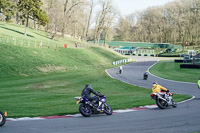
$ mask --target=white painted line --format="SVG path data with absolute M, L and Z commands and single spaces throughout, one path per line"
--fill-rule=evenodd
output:
M 74 117 L 79 117 L 83 115 L 79 114 L 75 114 L 73 115 L 67 115 L 65 116 Z
M 45 118 L 36 117 L 32 118 L 28 117 L 23 117 L 25 118 L 15 118 L 17 119 L 11 118 L 7 118 L 7 120 L 12 121 L 23 121 L 36 120 L 44 120 Z
M 110 75 L 107 71 L 107 68 L 105 71 L 107 74 L 109 76 L 114 79 L 116 79 Z
M 145 105 L 147 106 L 143 106 L 150 109 L 157 108 L 159 107 L 156 105 Z
M 136 85 L 129 83 L 125 81 L 120 80 L 113 77 L 107 72 L 107 68 L 105 71 L 109 77 L 112 77 L 110 78 L 118 80 L 127 84 L 136 86 Z M 145 87 L 139 86 L 137 86 L 143 88 Z
M 115 113 L 124 113 L 136 111 L 137 110 L 126 109 L 128 110 L 118 110 L 112 111 Z
M 195 97 L 194 95 L 193 97 L 187 100 L 181 101 L 183 102 L 178 102 L 178 104 L 184 103 L 194 99 Z
M 163 78 L 157 76 L 152 74 L 151 72 L 150 74 L 150 70 L 149 72 L 150 68 L 151 68 L 159 62 L 157 60 L 157 62 L 153 64 L 153 65 L 148 68 L 148 70 L 149 74 L 155 77 L 160 79 L 174 82 L 181 83 L 195 84 L 197 83 L 186 82 L 180 81 L 171 80 Z

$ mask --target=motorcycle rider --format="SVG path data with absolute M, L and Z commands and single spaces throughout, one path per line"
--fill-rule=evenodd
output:
M 144 80 L 146 78 L 147 80 L 148 76 L 148 71 L 145 71 L 145 73 L 143 75 L 144 79 L 143 77 Z
M 84 89 L 82 91 L 81 96 L 86 98 L 94 103 L 99 103 L 99 100 L 97 96 L 103 97 L 101 96 L 104 96 L 98 93 L 93 90 L 90 84 L 86 84 Z M 92 96 L 89 94 L 93 93 L 95 96 Z M 97 108 L 98 111 L 99 109 L 100 104 Z
M 119 74 L 121 74 L 123 70 L 122 66 L 120 66 L 119 69 Z
M 164 92 L 166 92 L 167 95 L 167 97 L 166 96 L 166 95 L 163 95 L 163 99 L 164 98 L 169 98 L 168 97 L 168 95 L 172 95 L 169 91 L 169 90 L 164 87 L 160 85 L 156 82 L 153 82 L 153 86 L 152 89 L 153 93 Z M 168 100 L 169 100 L 170 99 L 168 99 Z M 171 100 L 170 101 L 171 103 Z
M 160 85 L 156 82 L 153 82 L 153 86 L 152 89 L 153 93 L 157 93 L 163 91 L 167 93 L 169 92 L 169 90 Z

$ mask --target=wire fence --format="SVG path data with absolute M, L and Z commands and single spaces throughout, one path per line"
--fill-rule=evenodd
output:
M 37 48 L 52 48 L 58 50 L 59 47 L 66 48 L 72 48 L 85 47 L 89 47 L 92 45 L 90 44 L 84 44 L 78 43 L 70 44 L 64 43 L 64 40 L 63 42 L 55 41 L 50 39 L 44 40 L 33 39 L 27 38 L 23 38 L 8 36 L 0 36 L 0 44 L 6 44 L 11 45 L 24 47 Z

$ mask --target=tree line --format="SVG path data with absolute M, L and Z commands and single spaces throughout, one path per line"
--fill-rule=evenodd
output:
M 11 21 L 24 26 L 28 27 L 32 27 L 36 29 L 39 28 L 46 30 L 49 34 L 50 38 L 53 39 L 59 35 L 64 37 L 69 36 L 75 37 L 84 40 L 94 40 L 97 44 L 104 33 L 108 39 L 112 38 L 111 34 L 113 29 L 113 24 L 116 18 L 117 13 L 112 4 L 110 0 L 0 0 L 0 21 Z M 25 35 L 27 33 L 25 29 Z
M 10 21 L 13 16 L 15 16 L 16 20 L 16 23 L 21 23 L 26 26 L 24 34 L 25 36 L 27 33 L 27 28 L 29 25 L 29 20 L 33 20 L 35 24 L 41 25 L 45 26 L 49 21 L 49 19 L 46 13 L 46 12 L 41 9 L 42 4 L 41 0 L 17 0 L 19 1 L 13 0 L 0 0 L 0 13 L 4 15 L 6 21 Z
M 123 18 L 123 17 L 120 18 L 119 23 L 117 29 L 116 28 L 118 35 L 116 36 L 122 40 L 140 42 L 164 43 L 180 44 L 184 46 L 187 45 L 199 45 L 200 43 L 200 30 L 199 26 L 200 22 L 200 17 L 199 13 L 200 5 L 200 1 L 198 0 L 175 0 L 163 6 L 153 7 L 147 9 L 141 12 L 137 12 L 127 16 Z
M 162 6 L 151 7 L 145 10 L 138 12 L 136 12 L 126 16 L 121 16 L 119 11 L 114 6 L 111 0 L 0 0 L 0 20 L 9 22 L 10 21 L 27 27 L 31 27 L 36 29 L 40 28 L 48 32 L 51 39 L 53 39 L 58 35 L 63 37 L 70 36 L 84 40 L 93 40 L 96 44 L 102 39 L 106 41 L 109 40 L 115 40 L 139 42 L 166 43 L 189 45 L 200 44 L 199 40 L 200 38 L 200 28 L 198 27 L 200 23 L 200 17 L 199 12 L 200 4 L 200 0 L 175 0 Z M 25 28 L 25 30 L 25 36 L 27 33 Z

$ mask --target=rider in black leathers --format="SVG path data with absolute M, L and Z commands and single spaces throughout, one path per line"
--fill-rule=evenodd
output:
M 99 100 L 97 96 L 101 96 L 103 95 L 99 94 L 92 89 L 90 84 L 86 84 L 84 89 L 82 91 L 81 96 L 87 98 L 88 100 L 98 102 Z M 89 94 L 93 93 L 95 96 L 92 96 Z
M 147 80 L 148 76 L 148 71 L 146 71 L 143 75 L 143 79 L 146 80 Z

